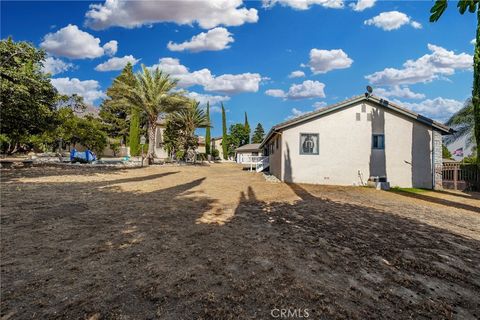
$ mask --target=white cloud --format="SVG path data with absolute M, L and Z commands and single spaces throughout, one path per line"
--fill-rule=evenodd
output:
M 422 27 L 422 24 L 416 21 L 411 21 L 410 25 L 414 28 L 417 29 L 422 29 L 423 25 Z
M 106 54 L 110 56 L 111 56 L 115 55 L 118 49 L 118 42 L 115 40 L 113 40 L 108 42 L 103 46 L 105 53 Z
M 291 109 L 293 116 L 300 116 L 309 112 L 305 111 L 302 111 L 298 109 L 294 108 L 292 108 L 292 111 Z
M 372 84 L 390 85 L 413 84 L 423 82 L 429 82 L 439 78 L 439 77 L 453 75 L 456 70 L 468 70 L 472 68 L 473 62 L 473 56 L 464 53 L 456 54 L 441 47 L 430 44 L 428 44 L 428 49 L 432 52 L 414 60 L 407 60 L 403 65 L 403 69 L 387 68 L 381 71 L 376 72 L 365 77 Z
M 308 113 L 312 111 L 303 111 L 299 109 L 295 108 L 292 108 L 291 110 L 291 114 L 286 117 L 285 120 L 290 120 L 299 117 Z
M 230 100 L 230 97 L 226 96 L 202 94 L 195 92 L 188 92 L 187 95 L 190 98 L 195 100 L 201 104 L 202 105 L 209 103 L 211 107 L 209 112 L 216 112 L 217 108 L 212 107 L 222 102 L 224 102 Z
M 344 7 L 344 0 L 263 0 L 263 8 L 270 8 L 278 4 L 283 6 L 287 6 L 297 10 L 307 10 L 313 5 L 319 5 L 327 8 L 331 8 L 340 9 Z
M 326 104 L 328 103 L 321 101 L 322 102 L 318 101 L 320 102 L 315 102 L 313 105 L 314 110 L 317 110 L 322 108 L 328 105 Z
M 139 60 L 140 59 L 136 59 L 131 55 L 127 55 L 129 56 L 119 57 L 114 57 L 96 66 L 95 69 L 97 71 L 111 71 L 122 70 L 129 62 L 133 65 L 135 65 Z
M 225 74 L 214 78 L 208 83 L 204 86 L 204 90 L 209 91 L 221 92 L 226 93 L 251 92 L 257 92 L 259 88 L 259 84 L 261 80 L 260 74 L 256 73 L 245 73 L 241 74 Z
M 425 95 L 420 93 L 416 93 L 410 90 L 410 88 L 406 87 L 401 87 L 397 85 L 396 85 L 388 89 L 381 88 L 377 88 L 374 90 L 374 94 L 384 97 L 388 98 L 389 97 L 394 97 L 412 99 L 424 99 Z
M 61 29 L 54 33 L 48 33 L 44 38 L 40 45 L 44 49 L 48 52 L 54 55 L 67 57 L 75 59 L 94 58 L 102 56 L 106 53 L 110 53 L 117 49 L 117 41 L 109 41 L 104 47 L 100 47 L 100 39 L 95 37 L 88 33 L 81 30 L 75 25 L 69 24 L 69 25 Z
M 325 96 L 324 89 L 326 85 L 318 81 L 307 80 L 300 84 L 294 84 L 290 86 L 288 92 L 278 89 L 271 89 L 266 91 L 265 94 L 275 97 L 294 100 L 300 99 L 317 98 L 324 98 Z
M 281 98 L 285 98 L 286 96 L 285 92 L 283 90 L 279 89 L 270 89 L 265 91 L 265 94 L 274 97 Z
M 181 25 L 190 25 L 196 23 L 201 27 L 205 29 L 210 29 L 220 25 L 231 26 L 237 26 L 247 23 L 254 23 L 258 21 L 258 13 L 256 9 L 252 8 L 248 9 L 244 7 L 242 0 L 198 0 L 194 1 L 188 0 L 164 1 L 138 1 L 116 0 L 107 0 L 102 4 L 94 4 L 90 5 L 90 9 L 86 14 L 86 25 L 96 30 L 105 29 L 114 26 L 119 26 L 127 28 L 132 28 L 155 23 L 166 22 L 172 22 Z
M 324 90 L 325 84 L 318 81 L 307 80 L 300 84 L 295 84 L 290 87 L 287 94 L 287 98 L 292 99 L 319 98 L 325 98 Z
M 449 118 L 456 112 L 462 108 L 464 104 L 462 101 L 451 99 L 447 99 L 440 97 L 433 99 L 427 99 L 418 103 L 401 102 L 397 100 L 393 100 L 393 102 L 412 110 L 413 111 L 425 116 L 429 117 L 438 121 L 445 122 Z
M 52 57 L 48 56 L 43 62 L 42 72 L 52 74 L 50 75 L 55 75 L 66 71 L 73 68 L 75 66 L 71 63 L 67 63 L 59 59 Z
M 82 81 L 76 78 L 70 78 L 66 77 L 64 78 L 55 78 L 51 79 L 52 85 L 62 94 L 70 95 L 73 94 L 77 94 L 83 97 L 85 102 L 92 105 L 95 100 L 105 97 L 105 93 L 100 90 L 100 86 L 97 80 L 86 80 Z
M 326 73 L 332 70 L 339 69 L 349 68 L 354 61 L 341 49 L 329 50 L 322 50 L 313 48 L 310 52 L 310 61 L 308 65 L 313 73 L 316 74 Z
M 476 39 L 475 38 L 471 40 L 470 43 L 470 44 L 475 45 L 476 43 Z
M 234 42 L 234 38 L 230 36 L 233 35 L 226 29 L 222 27 L 218 27 L 210 30 L 205 33 L 203 32 L 197 35 L 192 37 L 190 41 L 186 41 L 182 43 L 178 44 L 174 43 L 170 41 L 167 45 L 168 49 L 172 51 L 190 51 L 194 52 L 209 51 L 218 51 L 230 48 L 229 43 Z
M 350 6 L 353 10 L 359 12 L 372 7 L 375 5 L 376 0 L 359 0 L 355 3 L 351 3 Z
M 386 31 L 396 30 L 405 25 L 409 24 L 416 29 L 422 28 L 421 24 L 417 22 L 412 20 L 410 17 L 403 13 L 398 11 L 390 11 L 388 12 L 383 12 L 376 16 L 370 19 L 364 21 L 364 25 L 373 25 Z
M 304 72 L 300 70 L 296 70 L 296 71 L 291 72 L 289 76 L 289 78 L 296 78 L 305 77 L 305 73 Z
M 171 77 L 179 80 L 179 86 L 184 87 L 188 87 L 196 85 L 203 86 L 204 90 L 229 94 L 233 94 L 243 92 L 257 92 L 262 78 L 259 73 L 228 74 L 225 74 L 218 76 L 213 75 L 210 70 L 205 68 L 203 69 L 191 72 L 184 65 L 180 64 L 179 60 L 174 58 L 161 58 L 158 64 L 152 66 L 149 68 L 154 68 L 158 67 L 163 71 L 171 75 Z

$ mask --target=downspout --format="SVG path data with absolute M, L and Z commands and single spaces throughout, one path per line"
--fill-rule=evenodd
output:
M 432 178 L 432 190 L 436 189 L 435 188 L 436 182 L 435 180 L 436 178 L 435 175 L 436 177 L 435 156 L 435 131 L 432 126 L 432 148 L 431 152 L 432 166 L 431 165 L 432 171 L 431 170 Z

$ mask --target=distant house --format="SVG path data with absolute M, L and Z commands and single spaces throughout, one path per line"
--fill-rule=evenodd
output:
M 220 137 L 215 137 L 211 139 L 211 150 L 218 150 L 219 154 L 218 158 L 223 159 L 223 150 L 222 143 L 223 139 L 220 135 Z
M 271 129 L 260 146 L 268 157 L 269 171 L 282 181 L 300 183 L 347 185 L 365 185 L 369 179 L 389 182 L 391 186 L 429 188 L 442 188 L 442 136 L 453 132 L 449 127 L 382 99 L 372 96 L 358 96 L 276 125 Z
M 252 157 L 257 157 L 262 155 L 262 149 L 260 148 L 260 144 L 256 143 L 258 144 L 247 144 L 235 149 L 235 159 L 237 163 L 253 162 L 252 161 Z

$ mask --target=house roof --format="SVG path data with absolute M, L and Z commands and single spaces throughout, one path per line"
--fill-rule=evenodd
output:
M 241 151 L 245 152 L 252 151 L 259 151 L 260 149 L 260 145 L 259 143 L 256 143 L 252 144 L 247 144 L 240 147 L 234 150 L 237 151 Z
M 368 101 L 402 114 L 429 126 L 439 131 L 443 134 L 450 134 L 454 132 L 454 130 L 447 126 L 417 113 L 381 98 L 372 95 L 368 97 L 364 95 L 359 95 L 332 105 L 326 107 L 300 116 L 280 123 L 272 127 L 265 138 L 260 145 L 260 148 L 271 138 L 274 133 L 295 125 L 314 119 L 340 109 L 345 108 L 357 103 L 364 101 Z

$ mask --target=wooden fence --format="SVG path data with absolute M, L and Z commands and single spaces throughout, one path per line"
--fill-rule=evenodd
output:
M 442 176 L 443 188 L 447 189 L 460 190 L 471 190 L 480 191 L 480 173 L 479 166 L 475 164 L 464 164 L 457 162 L 448 162 L 443 163 Z

